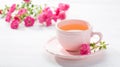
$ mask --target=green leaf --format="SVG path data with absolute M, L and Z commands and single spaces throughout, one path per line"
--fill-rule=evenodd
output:
M 95 46 L 95 43 L 91 43 L 90 46 L 93 47 Z
M 27 3 L 27 7 L 29 7 L 29 5 L 31 4 Z
M 101 48 L 103 47 L 99 47 L 99 50 L 103 49 Z
M 30 10 L 30 14 L 33 14 L 32 10 L 31 12 Z
M 17 7 L 19 7 L 19 4 L 17 4 Z
M 35 17 L 38 15 L 35 13 L 34 16 Z
M 29 12 L 30 10 L 31 12 L 31 8 L 27 8 Z
M 31 6 L 32 7 L 34 7 L 33 3 Z
M 90 43 L 91 50 L 96 51 L 97 49 L 102 50 L 103 49 L 107 49 L 107 46 L 105 41 L 101 41 L 98 45 L 94 43 Z
M 9 8 L 6 4 L 5 7 L 5 8 Z
M 106 45 L 103 45 L 103 48 L 106 49 L 107 49 Z
M 26 7 L 25 6 L 25 3 L 23 3 L 21 7 L 22 8 Z
M 100 45 L 101 45 L 103 49 L 107 49 L 105 41 L 101 42 L 100 41 Z

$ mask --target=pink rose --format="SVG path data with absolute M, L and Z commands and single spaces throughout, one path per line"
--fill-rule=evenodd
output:
M 9 12 L 12 13 L 14 12 L 16 8 L 16 4 L 14 4 L 10 7 Z
M 17 16 L 15 16 L 14 19 L 11 24 L 11 28 L 13 29 L 17 29 L 19 25 L 20 21 L 20 18 Z
M 46 11 L 45 12 L 48 18 L 50 18 L 54 15 L 53 14 L 51 9 L 49 9 Z
M 19 21 L 15 19 L 14 19 L 11 24 L 11 28 L 13 29 L 17 29 L 19 25 L 20 21 Z
M 80 55 L 86 55 L 91 53 L 90 46 L 89 44 L 82 44 L 80 47 Z
M 70 6 L 68 4 L 60 3 L 58 7 L 60 10 L 67 11 L 68 10 Z
M 33 26 L 33 25 L 35 21 L 35 19 L 29 16 L 27 16 L 24 20 L 26 28 L 27 27 Z
M 50 26 L 51 24 L 52 19 L 53 15 L 52 10 L 48 7 L 46 7 L 43 11 L 38 17 L 39 22 L 41 23 L 45 22 L 46 24 L 46 26 Z
M 68 4 L 60 3 L 57 9 L 55 10 L 55 14 L 53 16 L 53 20 L 56 21 L 57 21 L 57 19 L 63 20 L 67 17 L 66 16 L 65 12 L 69 9 L 69 5 Z
M 21 16 L 22 15 L 26 14 L 27 13 L 27 9 L 23 8 L 19 10 L 17 15 Z
M 11 18 L 12 17 L 10 13 L 8 13 L 5 19 L 6 22 L 10 22 Z
M 44 12 L 42 13 L 38 16 L 38 19 L 40 23 L 46 22 L 45 21 L 47 18 L 46 14 Z
M 29 0 L 24 0 L 25 3 L 29 3 L 31 1 Z
M 66 17 L 65 11 L 60 11 L 58 8 L 55 12 L 57 13 L 55 14 L 54 14 L 52 18 L 53 18 L 54 21 L 57 21 L 57 19 L 64 20 Z

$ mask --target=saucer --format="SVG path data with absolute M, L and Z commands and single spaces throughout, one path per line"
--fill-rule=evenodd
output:
M 61 46 L 56 37 L 53 37 L 49 39 L 45 46 L 46 51 L 51 54 L 56 56 L 57 57 L 65 59 L 79 59 L 90 58 L 92 56 L 97 56 L 103 53 L 105 50 L 101 50 L 97 51 L 94 53 L 92 53 L 88 55 L 80 55 L 80 53 L 78 52 L 69 52 L 67 51 Z

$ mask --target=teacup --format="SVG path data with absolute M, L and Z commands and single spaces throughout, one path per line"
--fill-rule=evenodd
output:
M 66 50 L 71 51 L 78 51 L 81 45 L 84 44 L 90 44 L 91 38 L 93 35 L 98 35 L 99 36 L 99 40 L 95 42 L 96 44 L 100 42 L 102 38 L 102 34 L 99 32 L 93 32 L 92 29 L 91 25 L 87 22 L 83 20 L 71 19 L 69 20 L 64 20 L 60 22 L 59 21 L 56 25 L 57 34 L 57 38 L 62 47 Z

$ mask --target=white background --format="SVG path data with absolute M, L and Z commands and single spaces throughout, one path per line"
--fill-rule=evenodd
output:
M 95 61 L 94 59 L 74 61 L 68 60 L 63 60 L 55 57 L 47 53 L 44 48 L 45 43 L 52 37 L 55 36 L 55 29 L 54 25 L 50 27 L 44 27 L 36 23 L 33 27 L 29 28 L 23 27 L 25 26 L 21 24 L 18 30 L 13 30 L 11 29 L 9 24 L 4 21 L 5 20 L 0 18 L 0 67 L 43 67 L 86 67 L 119 67 L 120 65 L 119 63 L 120 59 L 120 16 L 120 1 L 118 0 L 43 0 L 33 0 L 33 3 L 36 4 L 45 4 L 45 3 L 51 6 L 55 6 L 59 3 L 61 2 L 70 4 L 70 9 L 67 13 L 67 19 L 82 19 L 87 21 L 93 26 L 93 30 L 96 31 L 102 32 L 103 36 L 104 36 L 103 39 L 104 40 L 108 43 L 109 43 L 109 47 L 106 52 L 106 55 L 104 59 Z M 14 3 L 19 3 L 23 1 L 21 0 L 0 0 L 0 8 L 3 8 L 4 5 L 11 5 Z

